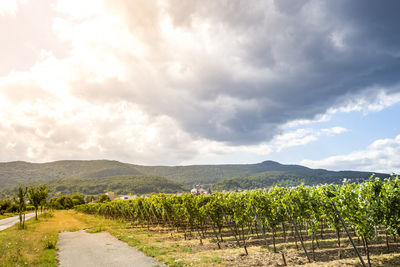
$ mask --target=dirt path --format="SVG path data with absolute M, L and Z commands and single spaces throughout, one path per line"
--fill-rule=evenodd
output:
M 141 267 L 166 266 L 152 258 L 145 255 L 134 248 L 110 235 L 109 233 L 104 232 L 92 234 L 81 230 L 76 232 L 63 232 L 59 234 L 58 246 L 59 250 L 58 254 L 61 267 L 76 267 L 83 266 L 87 267 L 94 266 L 98 267 L 129 266 L 134 266 Z
M 0 231 L 1 231 L 10 227 L 18 223 L 19 223 L 19 216 L 15 216 L 13 217 L 12 217 L 0 220 Z M 25 220 L 27 220 L 35 216 L 35 213 L 29 213 L 25 215 Z

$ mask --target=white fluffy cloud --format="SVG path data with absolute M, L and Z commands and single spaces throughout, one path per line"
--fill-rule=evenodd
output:
M 273 148 L 274 146 L 274 151 L 280 152 L 281 150 L 289 147 L 300 146 L 305 145 L 311 142 L 316 141 L 319 137 L 324 136 L 332 136 L 337 135 L 343 133 L 347 131 L 347 129 L 339 126 L 335 126 L 337 127 L 325 128 L 318 130 L 311 129 L 305 128 L 299 129 L 282 134 L 275 137 L 270 143 Z
M 0 147 L 4 148 L 0 151 L 0 158 L 10 160 L 25 160 L 42 162 L 57 159 L 83 159 L 98 158 L 109 158 L 132 162 L 152 164 L 166 163 L 171 164 L 178 162 L 183 158 L 187 158 L 196 153 L 196 147 L 192 144 L 192 140 L 188 134 L 179 130 L 175 122 L 167 117 L 149 117 L 131 104 L 125 103 L 100 105 L 93 105 L 75 100 L 73 101 L 54 99 L 53 103 L 44 103 L 39 100 L 35 103 L 29 105 L 25 102 L 15 103 L 11 106 L 5 105 L 10 111 L 3 111 L 0 116 Z
M 17 0 L 3 0 L 1 1 L 0 2 L 0 16 L 10 15 L 12 16 L 16 14 L 18 7 L 18 5 Z
M 313 168 L 323 168 L 339 170 L 344 169 L 349 169 L 382 172 L 389 172 L 400 173 L 400 135 L 399 135 L 392 139 L 384 139 L 376 140 L 365 149 L 357 151 L 344 155 L 338 155 L 319 160 L 304 160 L 300 163 Z
M 336 126 L 337 127 L 325 128 L 319 130 L 308 128 L 302 128 L 276 135 L 272 140 L 255 145 L 248 145 L 232 146 L 219 142 L 202 142 L 198 149 L 201 151 L 200 155 L 207 155 L 212 156 L 216 154 L 227 154 L 245 152 L 266 156 L 274 152 L 280 152 L 290 147 L 303 146 L 318 140 L 320 137 L 333 136 L 347 132 L 347 129 L 342 127 Z

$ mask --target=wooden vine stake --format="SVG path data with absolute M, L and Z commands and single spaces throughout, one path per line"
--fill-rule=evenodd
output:
M 216 230 L 213 222 L 211 217 L 207 211 L 206 212 L 208 219 L 209 220 L 213 230 L 213 232 L 216 238 L 217 242 L 218 248 L 221 249 L 220 241 Z
M 363 266 L 366 267 L 366 265 L 361 256 L 361 255 L 358 250 L 350 234 L 349 233 L 345 223 L 339 211 L 338 210 L 334 201 L 331 202 L 336 212 L 336 213 L 340 219 L 343 226 L 345 230 L 347 235 L 348 235 L 349 239 L 355 250 Z
M 287 264 L 284 252 L 282 251 L 281 250 L 282 259 L 285 267 L 286 265 L 287 267 Z
M 262 233 L 267 249 L 269 249 L 269 245 L 266 238 L 265 233 L 263 230 L 262 226 L 258 218 L 256 211 L 252 205 L 252 208 L 259 227 L 261 233 Z
M 292 217 L 291 216 L 291 220 L 296 232 L 296 233 L 298 236 L 304 251 L 307 257 L 309 263 L 311 263 L 311 260 L 309 256 L 305 246 L 302 238 L 294 221 Z
M 228 219 L 222 206 L 220 206 L 221 210 L 222 211 L 226 221 L 231 231 L 234 236 L 239 247 L 241 247 L 241 245 L 237 237 L 235 232 L 231 226 L 231 225 Z M 244 248 L 246 256 L 248 255 L 247 247 L 245 241 L 244 242 Z
M 239 247 L 241 247 L 241 245 L 236 235 L 236 234 L 232 228 L 226 215 L 224 210 L 222 206 L 220 206 L 221 210 L 226 221 L 226 222 L 235 238 L 236 241 Z

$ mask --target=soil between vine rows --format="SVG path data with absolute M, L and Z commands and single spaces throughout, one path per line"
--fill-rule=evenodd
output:
M 224 233 L 225 241 L 221 243 L 221 249 L 218 249 L 216 239 L 212 238 L 203 239 L 203 246 L 196 237 L 195 233 L 188 235 L 187 240 L 184 240 L 182 233 L 172 233 L 167 230 L 162 228 L 151 228 L 150 231 L 144 228 L 137 228 L 147 232 L 162 235 L 160 239 L 164 246 L 169 243 L 178 242 L 183 246 L 190 248 L 190 252 L 185 255 L 180 255 L 185 263 L 192 266 L 212 266 L 202 262 L 201 257 L 206 253 L 211 257 L 215 256 L 221 258 L 221 266 L 284 266 L 283 258 L 281 252 L 283 252 L 286 262 L 288 266 L 361 266 L 354 250 L 344 233 L 341 233 L 341 248 L 337 249 L 337 243 L 336 234 L 332 231 L 327 230 L 324 234 L 324 240 L 319 240 L 320 248 L 315 248 L 315 261 L 308 263 L 306 256 L 299 243 L 297 250 L 293 236 L 287 236 L 286 243 L 283 237 L 283 232 L 277 232 L 276 244 L 278 253 L 274 253 L 272 249 L 272 237 L 268 236 L 267 240 L 270 245 L 269 249 L 266 248 L 263 240 L 260 235 L 253 234 L 246 242 L 248 253 L 247 257 L 243 248 L 239 248 L 227 229 Z M 372 266 L 400 266 L 400 244 L 390 239 L 390 249 L 388 252 L 382 231 L 379 236 L 379 242 L 375 244 L 371 242 L 370 249 L 372 254 Z M 311 244 L 310 237 L 303 233 L 306 247 L 312 259 Z M 366 262 L 366 257 L 363 250 L 362 243 L 360 245 L 357 238 L 354 239 Z M 212 229 L 208 229 L 210 236 Z

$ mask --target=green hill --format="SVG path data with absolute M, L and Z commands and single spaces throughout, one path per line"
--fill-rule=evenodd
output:
M 49 188 L 52 195 L 69 195 L 79 193 L 86 195 L 96 195 L 111 191 L 118 195 L 129 194 L 167 193 L 187 192 L 189 188 L 186 188 L 180 184 L 162 177 L 151 176 L 147 175 L 121 175 L 121 176 L 86 178 L 61 178 L 49 181 L 39 181 L 34 184 L 44 184 Z M 17 192 L 18 187 L 14 186 L 3 191 L 7 195 L 12 195 Z
M 269 171 L 255 174 L 250 176 L 230 178 L 219 181 L 211 186 L 211 190 L 219 190 L 252 189 L 261 188 L 278 185 L 281 186 L 295 186 L 303 183 L 307 185 L 311 185 L 329 183 L 338 184 L 336 183 L 341 183 L 344 178 L 350 179 L 352 181 L 358 182 L 369 178 L 372 173 L 366 172 L 355 172 L 349 171 L 333 172 L 322 170 L 308 170 L 310 171 L 303 170 L 303 173 L 298 172 L 278 171 Z M 389 175 L 383 174 L 377 174 L 382 177 L 386 177 Z
M 252 189 L 261 188 L 278 185 L 283 186 L 290 186 L 299 184 L 306 183 L 306 179 L 298 174 L 294 173 L 279 171 L 271 171 L 269 172 L 264 172 L 250 176 L 246 177 L 238 177 L 225 179 L 216 183 L 211 186 L 211 189 L 220 191 L 223 190 L 248 189 Z
M 290 175 L 286 174 L 286 176 L 281 173 L 278 177 L 282 180 L 287 178 L 300 181 L 303 180 L 314 184 L 323 183 L 334 183 L 341 182 L 343 178 L 356 179 L 367 179 L 373 172 L 345 171 L 330 171 L 322 169 L 312 169 L 299 165 L 286 165 L 271 161 L 263 161 L 265 162 L 254 164 L 242 164 L 220 165 L 203 165 L 181 166 L 170 167 L 166 166 L 136 166 L 137 170 L 143 173 L 165 177 L 179 182 L 186 185 L 203 184 L 213 184 L 226 179 L 249 177 L 259 174 L 259 179 L 269 173 L 270 179 L 277 179 L 277 173 L 273 174 L 269 172 L 277 172 L 290 173 Z M 379 173 L 378 176 L 386 177 L 389 175 Z
M 355 178 L 366 179 L 373 173 L 369 172 L 343 171 L 339 172 L 320 169 L 312 169 L 298 165 L 286 165 L 271 161 L 265 161 L 261 163 L 251 164 L 209 165 L 173 166 L 146 166 L 123 163 L 116 161 L 103 160 L 85 161 L 70 160 L 45 163 L 12 162 L 6 163 L 0 163 L 0 189 L 20 184 L 31 184 L 39 181 L 44 182 L 50 182 L 61 178 L 70 179 L 81 179 L 83 182 L 89 178 L 97 178 L 118 176 L 125 175 L 145 175 L 163 177 L 187 186 L 192 186 L 196 184 L 213 184 L 226 179 L 244 179 L 251 180 L 251 183 L 267 184 L 271 181 L 277 182 L 281 180 L 283 184 L 292 181 L 296 183 L 303 181 L 310 184 L 321 183 L 335 183 L 340 182 L 344 178 L 357 179 Z M 96 184 L 96 179 L 90 179 L 90 182 Z M 386 174 L 376 174 L 383 177 L 389 176 Z
M 0 189 L 3 188 L 19 184 L 34 183 L 38 181 L 46 181 L 66 177 L 80 178 L 89 177 L 103 177 L 130 174 L 141 174 L 133 165 L 123 163 L 116 161 L 103 160 L 83 161 L 73 160 L 75 161 L 60 161 L 45 163 L 32 163 L 17 161 L 19 162 L 0 163 Z

